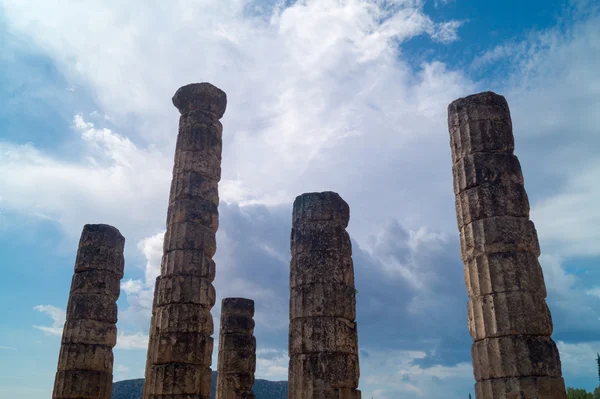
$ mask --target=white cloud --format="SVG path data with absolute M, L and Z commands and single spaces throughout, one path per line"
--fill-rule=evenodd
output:
M 50 305 L 38 305 L 33 308 L 38 311 L 46 314 L 51 317 L 52 321 L 52 326 L 42 326 L 34 325 L 34 327 L 50 335 L 62 336 L 63 329 L 66 318 L 66 311 L 60 308 Z
M 14 347 L 2 346 L 0 346 L 0 349 L 6 350 L 10 350 L 15 351 L 18 349 Z
M 147 350 L 148 346 L 148 335 L 143 334 L 141 333 L 127 334 L 123 332 L 119 332 L 117 339 L 117 343 L 116 348 L 119 349 L 129 350 L 132 349 L 138 349 Z
M 278 381 L 283 380 L 287 380 L 288 376 L 288 369 L 289 359 L 287 349 L 262 348 L 258 347 L 256 353 L 256 378 Z

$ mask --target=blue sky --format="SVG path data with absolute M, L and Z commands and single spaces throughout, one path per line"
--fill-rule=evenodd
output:
M 594 358 L 600 348 L 600 199 L 600 159 L 596 153 L 600 145 L 600 9 L 593 1 L 553 1 L 379 0 L 315 1 L 185 0 L 147 6 L 143 1 L 0 1 L 0 251 L 2 258 L 0 337 L 0 397 L 34 399 L 50 397 L 79 233 L 85 223 L 110 223 L 126 236 L 126 266 L 119 303 L 119 339 L 115 354 L 115 380 L 143 377 L 153 280 L 160 261 L 178 115 L 170 100 L 178 86 L 206 80 L 227 91 L 229 104 L 224 119 L 224 144 L 216 286 L 218 297 L 245 296 L 256 299 L 257 377 L 278 380 L 287 377 L 287 323 L 291 203 L 301 192 L 335 190 L 350 204 L 356 278 L 362 391 L 365 397 L 465 398 L 473 389 L 466 301 L 455 216 L 446 115 L 447 104 L 460 96 L 491 89 L 506 96 L 512 111 L 516 146 L 540 239 L 548 298 L 567 385 L 593 389 L 598 383 Z

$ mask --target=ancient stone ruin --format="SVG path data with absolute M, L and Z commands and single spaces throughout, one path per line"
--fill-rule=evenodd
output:
M 553 327 L 550 313 L 545 300 L 546 290 L 543 275 L 538 259 L 540 251 L 536 230 L 529 218 L 529 203 L 519 162 L 514 153 L 514 140 L 509 107 L 504 97 L 491 92 L 485 92 L 456 100 L 448 106 L 448 122 L 452 152 L 454 188 L 462 259 L 469 298 L 468 311 L 469 330 L 473 339 L 472 354 L 477 399 L 565 399 L 566 395 L 558 350 L 551 336 Z
M 253 319 L 254 313 L 254 300 L 242 298 L 226 298 L 222 300 L 221 311 L 221 321 L 220 326 L 216 399 L 254 399 L 255 395 L 252 391 L 256 366 L 256 340 L 253 334 L 255 324 Z
M 288 389 L 290 399 L 350 399 L 360 398 L 360 393 L 357 389 L 359 380 L 359 366 L 356 318 L 356 295 L 350 238 L 346 230 L 350 214 L 349 206 L 336 192 L 308 193 L 299 196 L 294 200 L 291 239 L 290 288 L 289 368 Z
M 167 228 L 164 238 L 163 256 L 160 275 L 156 284 L 147 358 L 144 399 L 209 399 L 211 388 L 211 368 L 213 348 L 213 320 L 210 312 L 215 302 L 215 290 L 212 284 L 215 277 L 215 264 L 212 258 L 216 251 L 216 233 L 218 226 L 218 185 L 221 175 L 222 125 L 219 120 L 224 114 L 227 102 L 225 93 L 208 82 L 183 86 L 174 94 L 173 103 L 181 113 L 175 153 L 175 158 L 167 218 Z
M 110 399 L 112 387 L 113 355 L 112 350 L 116 343 L 117 301 L 120 294 L 120 283 L 124 270 L 124 238 L 116 228 L 103 224 L 86 224 L 83 229 L 79 244 L 67 308 L 66 319 L 63 332 L 52 399 L 84 398 L 89 399 Z

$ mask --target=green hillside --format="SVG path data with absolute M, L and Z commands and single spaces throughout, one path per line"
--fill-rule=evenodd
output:
M 287 399 L 288 394 L 287 385 L 287 381 L 272 381 L 257 379 L 253 387 L 253 390 L 257 399 Z M 130 380 L 124 380 L 113 383 L 112 398 L 110 399 L 141 399 L 144 381 L 144 379 L 134 379 Z M 216 379 L 216 372 L 213 370 L 212 377 L 212 389 L 211 398 L 215 399 Z

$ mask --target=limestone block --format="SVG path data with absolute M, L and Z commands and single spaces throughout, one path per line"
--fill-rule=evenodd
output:
M 293 211 L 292 222 L 294 226 L 300 223 L 327 221 L 336 223 L 345 228 L 348 226 L 350 215 L 349 205 L 337 193 L 331 192 L 322 192 L 320 193 L 306 193 L 299 196 L 295 199 L 293 206 Z
M 290 321 L 289 355 L 316 353 L 335 352 L 353 354 L 358 355 L 358 345 L 357 328 L 356 323 L 343 318 L 321 317 L 313 317 L 309 318 L 292 320 Z
M 292 356 L 290 360 L 290 366 L 296 375 L 294 376 L 295 382 L 299 384 L 294 388 L 304 390 L 306 384 L 320 389 L 329 388 L 357 388 L 360 374 L 358 356 L 354 354 L 338 353 L 319 353 L 317 354 L 302 354 Z
M 242 298 L 224 298 L 222 302 L 221 311 L 222 314 L 243 316 L 250 317 L 254 317 L 254 301 L 250 299 Z
M 214 287 L 211 282 L 200 277 L 190 276 L 170 275 L 172 276 L 162 276 L 158 284 L 158 290 L 156 294 L 157 298 L 157 305 L 160 306 L 177 303 L 190 303 L 199 304 L 207 308 L 212 308 L 215 302 L 216 294 Z
M 566 392 L 563 378 L 558 377 L 536 376 L 527 376 L 518 378 L 503 378 L 480 381 L 475 384 L 476 398 L 529 399 L 562 399 L 566 398 Z
M 199 198 L 193 199 L 184 199 L 172 201 L 168 208 L 167 221 L 167 225 L 186 222 L 200 224 L 209 228 L 215 233 L 217 232 L 219 221 L 218 206 L 210 201 Z
M 317 317 L 324 316 L 345 318 L 352 322 L 356 317 L 356 290 L 352 287 L 342 284 L 320 283 L 314 283 L 314 284 L 298 286 L 290 289 L 290 319 L 306 317 Z
M 149 353 L 152 364 L 182 363 L 198 365 L 210 367 L 212 362 L 213 338 L 207 335 L 202 335 L 195 332 L 160 332 L 151 336 L 151 341 L 149 345 Z
M 473 153 L 462 158 L 455 163 L 452 167 L 454 190 L 455 195 L 459 193 L 486 183 L 494 183 L 500 185 L 524 185 L 524 179 L 519 160 L 514 154 L 506 153 Z
M 546 297 L 546 290 L 541 266 L 536 255 L 531 252 L 508 252 L 502 253 L 485 254 L 474 258 L 465 263 L 465 280 L 469 296 L 479 296 L 494 293 L 499 293 L 513 291 L 527 291 L 534 292 L 542 297 Z
M 123 252 L 125 240 L 119 231 L 119 230 L 112 226 L 104 224 L 85 224 L 79 242 L 79 248 L 90 246 L 95 247 L 102 247 L 113 248 L 116 252 L 121 253 Z
M 252 335 L 245 333 L 229 333 L 227 334 L 221 334 L 219 342 L 219 351 L 238 350 L 244 350 L 254 352 L 256 351 L 256 338 Z
M 294 256 L 291 261 L 290 268 L 290 287 L 294 288 L 301 285 L 320 283 L 343 284 L 347 286 L 354 287 L 354 271 L 352 257 L 348 254 L 342 252 L 325 250 L 326 251 L 315 251 L 307 252 Z
M 338 251 L 345 254 L 352 255 L 351 240 L 344 226 L 325 222 L 316 222 L 309 225 L 299 225 L 292 228 L 291 235 L 291 250 L 292 256 L 296 256 L 302 253 L 317 251 L 321 252 L 326 251 Z
M 215 262 L 208 256 L 204 254 L 203 250 L 174 250 L 165 254 L 162 259 L 161 268 L 161 276 L 167 276 L 176 274 L 194 276 L 203 278 L 210 282 L 213 282 L 215 277 Z
M 115 324 L 92 320 L 82 319 L 76 319 L 74 320 L 67 320 L 64 326 L 62 338 L 62 344 L 79 344 L 102 345 L 112 347 L 116 346 L 117 332 Z
M 120 280 L 123 276 L 124 270 L 124 262 L 123 251 L 122 249 L 100 245 L 87 245 L 79 248 L 78 250 L 74 269 L 76 273 L 92 270 L 102 270 L 111 272 L 116 274 Z
M 561 364 L 557 347 L 553 340 L 548 337 L 540 336 L 529 336 L 519 335 L 517 336 L 507 336 L 495 338 L 490 338 L 475 342 L 472 347 L 472 353 L 474 373 L 476 381 L 491 379 L 530 376 L 540 376 L 561 377 Z
M 174 175 L 186 172 L 194 172 L 214 181 L 219 181 L 221 178 L 221 158 L 208 149 L 203 151 L 181 151 L 176 153 L 173 173 Z
M 239 391 L 246 392 L 251 391 L 255 381 L 254 372 L 242 372 L 236 371 L 232 373 L 224 372 L 218 375 L 219 381 L 223 384 L 222 387 L 235 387 Z
M 245 316 L 231 315 L 221 315 L 221 334 L 240 333 L 245 333 L 252 334 L 254 330 L 255 324 L 254 320 Z
M 533 223 L 527 218 L 522 218 L 503 216 L 501 217 L 493 217 L 476 221 L 463 227 L 460 234 L 461 244 L 461 258 L 466 262 L 485 253 L 489 254 L 493 253 L 519 251 L 528 251 L 533 253 L 537 256 L 540 256 L 540 251 L 537 232 Z
M 256 369 L 256 356 L 254 352 L 247 350 L 238 349 L 234 350 L 228 350 L 220 351 L 219 356 L 219 372 L 228 373 L 242 373 L 246 372 L 250 373 L 254 373 Z
M 190 113 L 181 117 L 177 139 L 177 151 L 201 151 L 209 149 L 216 155 L 220 155 L 222 151 L 222 137 L 223 127 L 220 121 L 204 113 Z
M 210 393 L 212 378 L 211 373 L 211 369 L 204 366 L 198 365 L 174 363 L 159 365 L 150 364 L 150 372 L 147 374 L 148 378 L 145 383 L 148 387 L 147 394 L 152 395 L 178 395 L 199 395 L 203 399 L 210 399 Z
M 183 114 L 196 110 L 203 111 L 214 115 L 217 119 L 221 119 L 226 109 L 227 99 L 226 93 L 209 83 L 204 82 L 202 83 L 194 83 L 183 86 L 177 90 L 172 99 L 173 105 Z
M 73 370 L 85 370 L 112 373 L 113 363 L 113 357 L 112 348 L 108 346 L 96 345 L 70 344 L 62 344 L 59 352 L 58 371 Z
M 339 389 L 339 399 L 361 399 L 361 391 L 359 390 L 343 388 L 344 389 Z
M 219 204 L 218 182 L 203 175 L 192 171 L 180 172 L 175 171 L 171 185 L 170 194 L 170 201 L 185 199 L 203 198 L 217 205 Z
M 71 286 L 71 293 L 88 294 L 95 294 L 104 295 L 115 301 L 117 300 L 120 294 L 120 279 L 118 275 L 104 270 L 88 270 L 82 272 L 74 273 Z
M 112 373 L 94 371 L 72 370 L 60 371 L 56 373 L 54 389 L 52 399 L 111 399 L 112 377 Z
M 456 211 L 459 230 L 469 223 L 483 219 L 498 216 L 507 216 L 528 218 L 530 209 L 528 197 L 525 191 L 524 186 L 520 184 L 502 185 L 491 183 L 485 183 L 483 184 L 461 192 L 456 197 Z
M 96 320 L 102 322 L 113 323 L 117 323 L 117 305 L 113 299 L 109 296 L 94 294 L 86 294 L 72 293 L 69 298 L 66 315 L 67 320 L 82 319 Z
M 165 234 L 163 250 L 165 254 L 173 250 L 202 250 L 205 255 L 212 258 L 216 251 L 216 242 L 215 233 L 209 228 L 200 224 L 184 222 L 170 225 Z
M 512 132 L 512 124 L 508 105 L 504 97 L 491 92 L 487 92 L 459 99 L 451 103 L 448 107 L 448 126 L 450 134 L 450 144 L 452 149 L 453 163 L 465 156 L 477 152 L 503 152 L 512 153 L 514 149 L 514 138 Z
M 164 333 L 177 332 L 193 332 L 203 334 L 212 335 L 214 331 L 213 319 L 209 309 L 207 309 L 198 304 L 188 303 L 176 303 L 158 307 L 156 308 L 155 325 L 158 330 Z
M 469 329 L 474 342 L 486 338 L 520 334 L 550 336 L 552 332 L 553 326 L 548 307 L 543 296 L 532 292 L 524 291 L 513 291 L 509 292 L 486 295 L 479 297 L 472 297 L 468 304 L 468 315 Z

